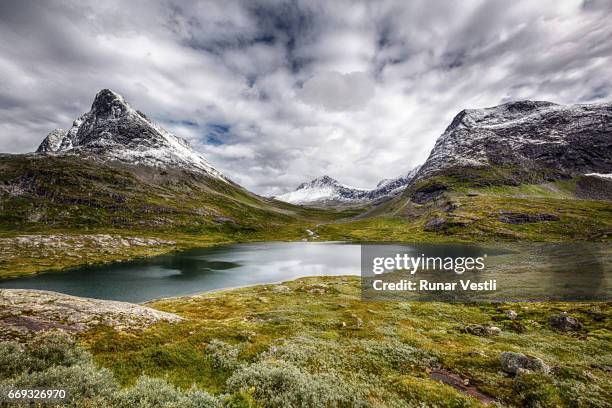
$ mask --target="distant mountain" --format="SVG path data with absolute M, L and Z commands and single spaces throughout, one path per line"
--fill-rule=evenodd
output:
M 72 127 L 66 131 L 59 129 L 52 131 L 43 141 L 37 150 L 39 154 L 68 155 L 77 155 L 104 161 L 118 162 L 128 164 L 153 166 L 163 168 L 177 168 L 201 173 L 224 180 L 224 176 L 214 168 L 198 153 L 192 149 L 187 141 L 170 133 L 149 119 L 145 114 L 132 108 L 121 95 L 108 89 L 102 89 L 95 97 L 90 111 L 75 120 Z
M 375 189 L 364 189 L 347 186 L 328 176 L 323 176 L 315 179 L 307 183 L 302 183 L 296 190 L 274 197 L 278 200 L 294 204 L 314 204 L 318 205 L 335 204 L 355 204 L 375 201 L 396 195 L 404 189 L 410 182 L 418 171 L 419 167 L 416 167 L 407 174 L 393 179 L 387 179 L 380 181 Z
M 362 201 L 368 190 L 351 187 L 341 184 L 336 180 L 326 175 L 317 178 L 307 183 L 303 183 L 298 186 L 296 190 L 274 197 L 278 200 L 294 204 L 313 204 L 336 203 L 358 202 Z
M 548 102 L 534 101 L 519 101 L 483 109 L 465 109 L 458 114 L 437 141 L 429 157 L 418 172 L 416 179 L 423 179 L 433 175 L 455 173 L 462 168 L 475 168 L 502 167 L 512 172 L 517 179 L 531 178 L 554 179 L 593 172 L 606 174 L 612 172 L 612 103 L 606 103 L 563 106 Z

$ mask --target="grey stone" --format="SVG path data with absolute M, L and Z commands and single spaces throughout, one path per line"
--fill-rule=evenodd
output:
M 548 322 L 551 327 L 556 330 L 563 331 L 577 331 L 581 330 L 583 326 L 581 322 L 577 319 L 566 314 L 561 314 L 559 315 L 554 315 L 549 317 Z
M 540 372 L 546 374 L 550 372 L 550 368 L 541 358 L 536 357 L 514 352 L 503 352 L 500 356 L 500 361 L 503 371 L 512 374 L 519 374 L 526 371 L 531 372 Z

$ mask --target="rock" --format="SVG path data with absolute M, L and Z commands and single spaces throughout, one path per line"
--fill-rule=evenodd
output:
M 541 213 L 543 214 L 532 214 L 520 213 L 501 210 L 500 212 L 499 221 L 510 224 L 522 224 L 539 222 L 546 221 L 558 221 L 559 217 L 555 215 L 551 214 Z
M 53 329 L 60 329 L 72 332 L 84 331 L 100 324 L 127 331 L 142 329 L 161 321 L 172 322 L 179 322 L 184 319 L 174 314 L 156 310 L 145 306 L 124 302 L 77 297 L 49 291 L 14 289 L 1 289 L 0 294 L 0 324 L 6 332 L 19 335 L 27 335 L 31 332 Z
M 519 374 L 526 371 L 539 372 L 546 374 L 550 372 L 550 368 L 544 361 L 537 357 L 525 355 L 525 354 L 513 352 L 502 352 L 500 356 L 500 361 L 503 371 L 512 374 Z
M 417 189 L 411 194 L 410 198 L 412 202 L 419 204 L 424 204 L 434 200 L 442 196 L 447 189 L 447 186 L 439 183 L 431 183 Z
M 506 316 L 511 320 L 515 320 L 518 316 L 518 314 L 513 310 L 509 310 L 506 312 Z
M 469 325 L 461 329 L 462 332 L 465 333 L 483 337 L 490 336 L 495 336 L 501 334 L 501 328 L 494 326 L 478 325 L 474 324 L 475 325 Z
M 503 323 L 504 330 L 511 331 L 518 333 L 522 333 L 526 332 L 527 329 L 523 323 L 517 320 L 510 320 L 512 321 L 507 321 Z
M 551 327 L 556 330 L 568 332 L 569 331 L 577 331 L 581 330 L 583 326 L 582 323 L 575 318 L 567 315 L 568 314 L 561 314 L 559 315 L 554 315 L 549 317 L 548 322 Z
M 447 225 L 447 221 L 445 218 L 439 217 L 435 217 L 429 220 L 428 220 L 424 226 L 424 231 L 431 232 L 435 232 L 443 230 Z

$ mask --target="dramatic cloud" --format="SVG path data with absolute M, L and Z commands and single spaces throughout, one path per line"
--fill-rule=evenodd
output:
M 425 160 L 436 139 L 457 112 L 464 108 L 490 106 L 516 99 L 537 99 L 563 103 L 610 102 L 612 90 L 612 11 L 609 0 L 565 1 L 366 1 L 171 1 L 36 1 L 0 2 L 0 150 L 13 153 L 33 151 L 49 130 L 69 127 L 76 117 L 88 110 L 96 91 L 108 87 L 124 95 L 129 102 L 173 132 L 190 140 L 215 166 L 249 189 L 265 195 L 283 192 L 324 173 L 353 186 L 373 187 L 379 179 L 397 176 Z

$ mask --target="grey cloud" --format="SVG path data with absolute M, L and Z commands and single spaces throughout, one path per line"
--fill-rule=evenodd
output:
M 56 127 L 67 128 L 78 115 L 88 110 L 95 92 L 106 86 L 123 94 L 131 104 L 179 135 L 185 137 L 217 167 L 248 188 L 265 195 L 286 191 L 306 180 L 325 173 L 350 185 L 372 187 L 381 179 L 403 174 L 426 158 L 437 137 L 461 108 L 489 106 L 515 99 L 537 99 L 563 103 L 610 101 L 612 88 L 612 10 L 607 0 L 572 1 L 409 1 L 289 0 L 249 1 L 237 0 L 188 2 L 171 0 L 99 1 L 62 0 L 45 2 L 25 0 L 0 3 L 0 146 L 6 152 L 32 152 L 47 133 Z M 210 138 L 211 124 L 229 128 L 216 140 Z
M 370 76 L 362 72 L 354 72 L 346 74 L 342 74 L 337 72 L 322 72 L 305 82 L 299 95 L 302 100 L 311 105 L 323 107 L 330 110 L 337 111 L 347 111 L 363 109 L 374 96 L 375 90 L 374 82 Z

